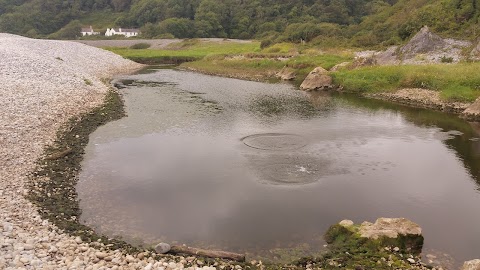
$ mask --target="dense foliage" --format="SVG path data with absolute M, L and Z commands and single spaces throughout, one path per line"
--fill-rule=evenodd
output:
M 78 23 L 72 24 L 77 19 L 82 25 L 88 23 L 98 28 L 118 26 L 125 27 L 138 27 L 142 29 L 143 36 L 148 38 L 161 37 L 174 37 L 181 38 L 204 37 L 257 38 L 263 39 L 265 44 L 282 41 L 309 41 L 317 37 L 326 38 L 347 39 L 355 45 L 364 46 L 396 43 L 409 37 L 423 25 L 428 25 L 438 32 L 453 36 L 464 36 L 473 38 L 476 34 L 480 10 L 477 0 L 266 0 L 262 1 L 258 0 L 0 0 L 0 31 L 36 37 L 46 37 L 60 30 L 63 31 L 52 36 L 56 38 L 71 37 L 70 30 L 78 28 Z M 95 18 L 100 18 L 108 21 L 101 23 Z M 91 15 L 101 13 L 96 17 Z

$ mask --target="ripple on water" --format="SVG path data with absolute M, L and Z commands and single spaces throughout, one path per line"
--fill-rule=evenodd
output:
M 264 133 L 262 134 L 256 134 L 247 136 L 241 139 L 244 144 L 252 148 L 264 150 L 275 150 L 279 151 L 284 150 L 294 150 L 299 149 L 307 145 L 307 141 L 301 136 L 293 134 L 279 133 Z

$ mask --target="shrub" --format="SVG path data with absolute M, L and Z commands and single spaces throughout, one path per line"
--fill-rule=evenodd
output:
M 135 44 L 131 46 L 130 45 L 130 49 L 146 49 L 150 47 L 151 45 L 147 43 L 137 43 Z
M 442 56 L 440 60 L 442 64 L 443 63 L 452 63 L 453 61 L 453 57 Z

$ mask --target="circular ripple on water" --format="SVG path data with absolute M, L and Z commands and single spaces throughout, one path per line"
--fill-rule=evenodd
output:
M 302 137 L 298 135 L 293 134 L 281 133 L 264 133 L 262 134 L 256 134 L 245 137 L 241 139 L 244 144 L 252 148 L 264 150 L 295 150 L 303 147 L 307 145 L 307 141 Z
M 265 155 L 258 155 L 254 154 L 246 155 L 246 157 L 249 162 L 249 166 L 255 174 L 259 182 L 270 185 L 300 185 L 314 183 L 325 177 L 347 173 L 346 169 L 339 166 L 331 159 L 324 157 L 313 156 L 305 153 L 292 153 L 276 152 Z

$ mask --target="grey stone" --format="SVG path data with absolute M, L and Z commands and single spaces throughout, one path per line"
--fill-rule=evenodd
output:
M 108 255 L 104 252 L 96 252 L 95 255 L 98 259 L 103 259 Z
M 276 77 L 280 78 L 281 80 L 285 80 L 287 81 L 292 80 L 296 78 L 296 73 L 294 69 L 288 67 L 284 67 L 281 71 L 276 74 Z
M 341 220 L 343 221 L 339 222 L 339 226 L 340 225 L 344 227 L 353 226 L 354 224 L 354 222 L 350 220 Z
M 307 91 L 315 90 L 320 89 L 328 89 L 333 88 L 332 82 L 333 82 L 332 78 L 328 75 L 328 71 L 321 67 L 317 67 L 317 68 L 310 72 L 302 83 L 300 87 L 300 89 Z
M 171 248 L 172 247 L 168 244 L 163 242 L 158 244 L 155 247 L 155 251 L 160 254 L 164 254 L 169 252 Z
M 417 224 L 407 219 L 403 218 L 380 218 L 373 224 L 368 222 L 364 222 L 360 227 L 359 232 L 361 236 L 366 238 L 377 239 L 383 236 L 390 238 L 396 238 L 400 235 L 415 235 L 420 236 L 422 233 L 421 227 Z
M 427 26 L 424 26 L 407 44 L 400 49 L 401 55 L 403 55 L 403 59 L 413 57 L 418 54 L 425 53 L 440 49 L 446 46 L 446 42 L 439 36 L 431 32 Z

